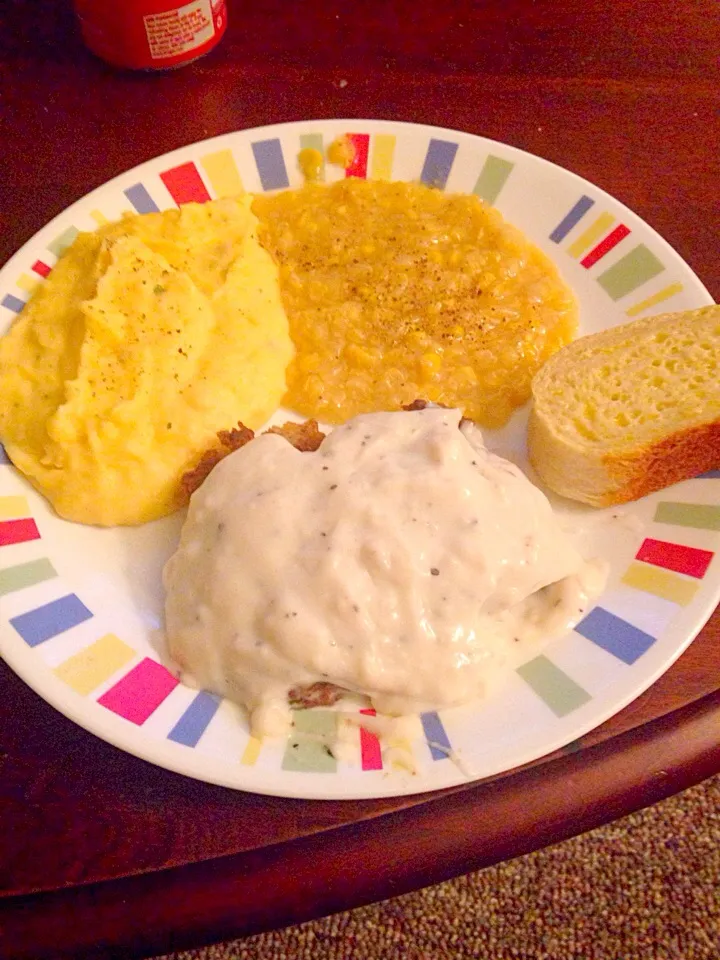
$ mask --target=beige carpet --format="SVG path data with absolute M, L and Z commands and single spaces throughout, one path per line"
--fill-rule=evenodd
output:
M 199 950 L 172 954 L 172 960 L 441 960 L 477 958 L 484 960 L 696 960 L 720 960 L 720 776 L 652 808 L 549 849 L 417 893 L 289 929 Z

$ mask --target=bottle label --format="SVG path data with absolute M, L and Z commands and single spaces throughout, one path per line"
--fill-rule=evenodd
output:
M 215 20 L 210 0 L 193 0 L 189 3 L 170 11 L 145 15 L 143 19 L 151 58 L 155 60 L 164 60 L 197 49 L 213 37 L 215 32 Z

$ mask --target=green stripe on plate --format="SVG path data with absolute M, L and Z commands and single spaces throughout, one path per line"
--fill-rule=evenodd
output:
M 514 166 L 511 162 L 489 154 L 485 162 L 475 185 L 473 192 L 489 204 L 493 204 L 502 190 Z
M 329 710 L 312 709 L 293 711 L 294 728 L 288 740 L 282 763 L 282 769 L 290 771 L 326 773 L 335 773 L 338 764 L 331 751 L 337 729 L 337 714 Z
M 323 159 L 318 178 L 319 181 L 325 181 L 324 147 L 322 134 L 305 134 L 300 136 L 300 143 L 301 149 L 313 149 L 318 151 L 322 155 Z
M 654 521 L 675 525 L 715 531 L 720 531 L 720 505 L 690 504 L 678 502 L 661 502 L 657 505 Z
M 57 572 L 48 558 L 41 558 L 0 570 L 0 597 L 21 589 L 57 577 Z
M 546 657 L 542 654 L 518 668 L 517 672 L 557 717 L 563 717 L 593 699 L 586 691 Z
M 78 235 L 79 231 L 72 225 L 61 234 L 48 244 L 48 249 L 59 258 L 62 254 L 74 241 Z
M 617 300 L 629 293 L 664 270 L 664 266 L 657 258 L 644 244 L 640 244 L 597 278 L 599 285 L 604 288 L 613 300 Z

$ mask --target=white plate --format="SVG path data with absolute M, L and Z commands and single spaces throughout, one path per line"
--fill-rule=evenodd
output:
M 513 674 L 502 694 L 484 703 L 422 716 L 425 737 L 410 745 L 418 772 L 378 768 L 377 742 L 358 733 L 355 762 L 336 763 L 314 740 L 260 743 L 249 737 L 243 712 L 231 704 L 177 684 L 160 663 L 153 635 L 162 614 L 160 570 L 178 535 L 180 515 L 136 529 L 100 530 L 60 521 L 10 464 L 0 468 L 0 649 L 7 662 L 38 694 L 84 728 L 134 755 L 188 776 L 249 791 L 305 798 L 366 798 L 433 790 L 516 767 L 573 741 L 621 709 L 654 682 L 687 647 L 719 599 L 720 474 L 689 481 L 633 504 L 616 518 L 560 503 L 557 508 L 588 524 L 587 551 L 603 553 L 613 564 L 609 588 L 582 624 Z M 145 211 L 245 190 L 268 190 L 301 183 L 296 158 L 301 145 L 326 145 L 340 133 L 355 134 L 356 174 L 407 180 L 422 178 L 449 190 L 480 193 L 551 256 L 580 301 L 582 333 L 653 312 L 696 307 L 712 300 L 683 260 L 644 222 L 597 187 L 550 163 L 493 141 L 444 129 L 383 121 L 337 120 L 293 123 L 237 132 L 183 148 L 125 173 L 78 201 L 39 232 L 0 272 L 0 332 L 4 330 L 77 229 L 89 229 L 128 210 Z M 525 413 L 520 412 L 508 428 L 489 437 L 492 448 L 523 457 Z M 300 729 L 324 729 L 335 721 L 326 711 L 303 711 L 296 716 Z M 450 745 L 461 765 L 429 743 Z M 327 167 L 327 180 L 341 177 L 341 170 Z

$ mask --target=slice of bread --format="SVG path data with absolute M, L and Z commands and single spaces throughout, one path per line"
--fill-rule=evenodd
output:
M 528 431 L 529 458 L 542 481 L 558 494 L 595 506 L 607 506 L 626 502 L 720 466 L 720 304 L 695 310 L 649 317 L 575 340 L 555 354 L 535 376 L 532 386 L 533 400 Z

